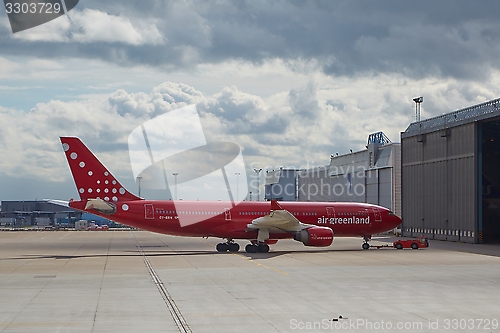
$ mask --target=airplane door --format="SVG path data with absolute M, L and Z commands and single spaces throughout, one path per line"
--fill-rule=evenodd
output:
M 328 218 L 335 218 L 335 212 L 334 207 L 326 207 L 327 215 Z
M 230 210 L 229 208 L 225 208 L 225 220 L 227 221 L 231 221 L 231 217 Z
M 375 222 L 381 222 L 382 220 L 381 214 L 379 209 L 376 207 L 372 207 L 372 210 L 374 214 L 375 220 Z
M 154 209 L 152 204 L 144 204 L 145 214 L 145 219 L 154 219 Z

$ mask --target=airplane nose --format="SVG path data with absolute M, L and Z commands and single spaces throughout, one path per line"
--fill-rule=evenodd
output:
M 396 215 L 393 215 L 394 227 L 396 227 L 400 225 L 402 223 L 402 219 Z

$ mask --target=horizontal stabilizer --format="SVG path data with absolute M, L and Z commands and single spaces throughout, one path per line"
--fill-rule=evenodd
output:
M 110 215 L 116 212 L 116 207 L 113 203 L 107 202 L 101 199 L 88 199 L 85 208 L 85 210 L 93 209 L 103 214 Z

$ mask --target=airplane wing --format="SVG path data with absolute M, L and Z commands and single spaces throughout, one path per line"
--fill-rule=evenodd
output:
M 302 230 L 314 226 L 307 224 L 301 223 L 295 216 L 288 211 L 284 209 L 279 205 L 277 201 L 273 200 L 271 203 L 271 212 L 270 214 L 256 219 L 252 221 L 252 223 L 247 225 L 247 230 L 253 230 L 251 231 L 259 230 L 259 231 L 267 229 L 267 230 L 276 228 L 282 231 L 289 232 L 298 232 Z

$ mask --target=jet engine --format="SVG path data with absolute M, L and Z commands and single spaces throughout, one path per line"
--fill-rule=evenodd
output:
M 312 227 L 300 231 L 300 232 L 295 233 L 294 238 L 295 240 L 303 242 L 304 246 L 326 247 L 331 245 L 333 241 L 333 232 L 331 228 L 325 227 Z

